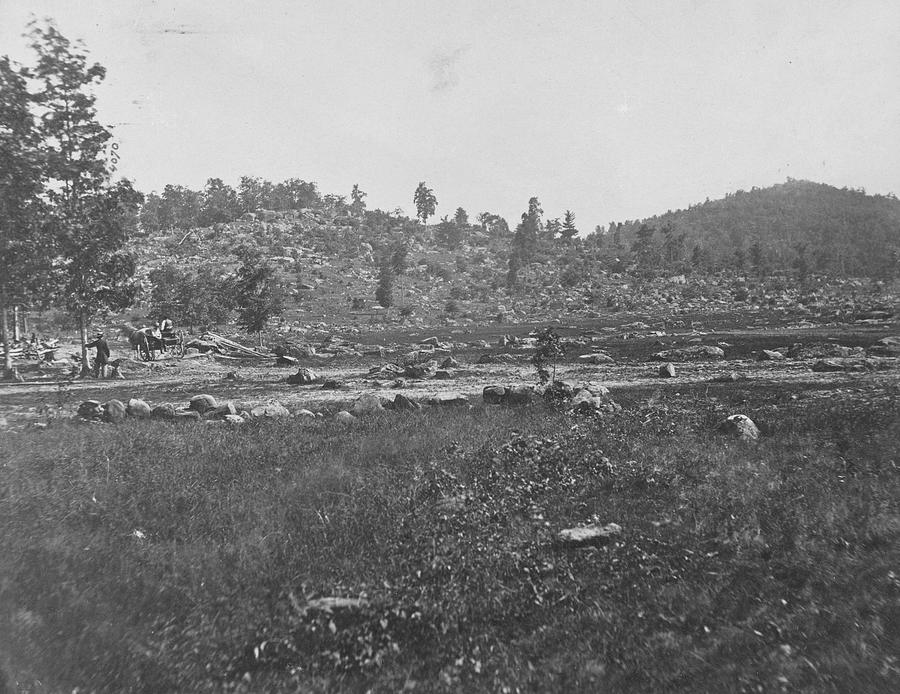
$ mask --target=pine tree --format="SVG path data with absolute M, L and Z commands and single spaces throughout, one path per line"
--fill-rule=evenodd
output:
M 575 225 L 575 216 L 573 212 L 569 210 L 566 210 L 561 232 L 561 236 L 566 243 L 570 243 L 573 238 L 578 235 L 578 230 Z

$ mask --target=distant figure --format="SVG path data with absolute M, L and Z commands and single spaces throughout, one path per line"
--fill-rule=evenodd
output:
M 175 336 L 174 329 L 174 325 L 172 320 L 167 316 L 163 316 L 160 326 L 161 333 L 164 338 L 170 338 Z
M 94 360 L 94 370 L 93 374 L 95 378 L 101 377 L 106 378 L 106 367 L 109 361 L 110 353 L 110 349 L 102 331 L 95 334 L 95 339 L 86 345 L 87 348 L 96 348 L 96 356 Z

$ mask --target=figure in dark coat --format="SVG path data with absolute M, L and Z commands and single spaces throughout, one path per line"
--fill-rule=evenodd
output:
M 96 348 L 96 356 L 94 360 L 94 377 L 106 377 L 106 367 L 109 361 L 110 353 L 110 349 L 107 342 L 104 337 L 103 333 L 97 333 L 94 340 L 86 345 L 87 348 Z

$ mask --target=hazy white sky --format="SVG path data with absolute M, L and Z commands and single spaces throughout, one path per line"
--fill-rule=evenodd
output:
M 65 36 L 83 39 L 93 59 L 108 67 L 108 78 L 98 94 L 101 120 L 114 126 L 123 159 L 119 170 L 145 192 L 173 182 L 199 188 L 212 176 L 236 185 L 240 175 L 315 180 L 322 191 L 348 194 L 354 182 L 369 193 L 368 206 L 413 211 L 412 195 L 420 179 L 436 190 L 439 217 L 462 205 L 472 216 L 485 210 L 501 213 L 514 225 L 535 194 L 550 217 L 572 209 L 583 232 L 613 220 L 641 217 L 792 177 L 900 194 L 900 4 L 896 0 L 724 1 L 371 0 L 367 1 L 237 0 L 0 0 L 0 53 L 30 62 L 22 34 L 30 15 L 53 18 Z

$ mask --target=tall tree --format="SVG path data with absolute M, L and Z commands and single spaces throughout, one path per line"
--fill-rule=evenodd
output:
M 464 228 L 468 227 L 469 223 L 468 215 L 465 209 L 461 207 L 458 207 L 454 215 L 454 223 L 459 227 Z
M 350 209 L 353 215 L 359 217 L 363 216 L 366 206 L 364 199 L 367 195 L 367 193 L 361 190 L 358 184 L 354 184 L 351 193 L 351 202 Z
M 230 186 L 226 184 L 219 178 L 209 178 L 206 183 L 200 202 L 197 220 L 198 225 L 206 227 L 218 223 L 230 222 L 240 215 L 240 205 L 236 191 Z
M 244 251 L 241 255 L 242 264 L 236 272 L 235 278 L 233 301 L 238 309 L 238 323 L 247 333 L 256 333 L 261 341 L 261 333 L 270 318 L 280 315 L 283 310 L 283 294 L 277 282 L 275 270 L 258 252 Z
M 516 267 L 520 268 L 532 261 L 537 248 L 539 235 L 543 228 L 541 217 L 543 213 L 537 196 L 529 199 L 528 211 L 522 214 L 521 223 L 517 226 L 512 243 L 512 254 L 517 260 Z
M 12 376 L 11 342 L 8 335 L 7 308 L 12 302 L 20 300 L 32 281 L 46 276 L 37 272 L 38 267 L 44 270 L 48 267 L 51 248 L 40 238 L 38 222 L 42 211 L 41 157 L 39 151 L 39 134 L 31 108 L 31 99 L 26 86 L 26 72 L 3 56 L 0 60 L 0 336 L 5 346 L 3 359 L 5 376 Z
M 575 224 L 575 216 L 573 212 L 569 210 L 566 210 L 562 227 L 560 232 L 563 239 L 566 243 L 570 243 L 578 234 L 578 230 Z
M 34 96 L 39 112 L 47 179 L 47 196 L 52 207 L 60 258 L 57 264 L 57 288 L 66 305 L 76 316 L 80 332 L 83 376 L 89 372 L 86 346 L 88 325 L 99 310 L 122 310 L 131 303 L 137 291 L 133 278 L 135 267 L 133 258 L 123 249 L 136 220 L 137 207 L 143 198 L 126 180 L 111 186 L 109 162 L 105 149 L 112 135 L 97 119 L 93 89 L 105 78 L 105 69 L 97 63 L 90 64 L 81 43 L 74 45 L 51 24 L 40 25 L 33 22 L 30 35 L 32 47 L 39 59 L 29 74 L 38 87 Z
M 414 195 L 413 201 L 417 210 L 417 217 L 422 220 L 423 226 L 427 226 L 427 219 L 434 215 L 438 203 L 433 190 L 427 187 L 425 181 L 419 183 Z

